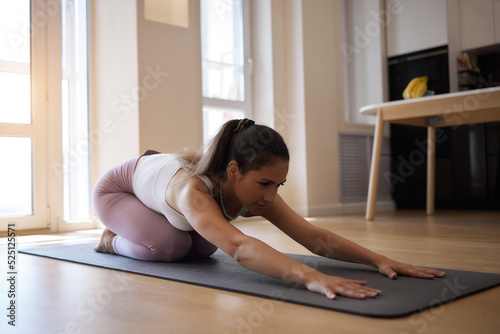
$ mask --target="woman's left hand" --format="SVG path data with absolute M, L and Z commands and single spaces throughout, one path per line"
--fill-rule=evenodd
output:
M 437 270 L 433 269 L 418 267 L 403 263 L 388 259 L 386 259 L 378 265 L 379 272 L 382 274 L 387 276 L 392 279 L 396 278 L 398 274 L 405 276 L 428 279 L 441 278 L 445 276 L 445 273 Z

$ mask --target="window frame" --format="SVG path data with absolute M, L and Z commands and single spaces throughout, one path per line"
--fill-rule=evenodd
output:
M 48 48 L 47 52 L 48 62 L 48 67 L 51 68 L 48 80 L 48 94 L 49 96 L 48 107 L 50 111 L 49 116 L 49 127 L 53 127 L 49 140 L 49 157 L 48 161 L 52 161 L 49 167 L 49 191 L 48 201 L 51 209 L 50 213 L 51 231 L 63 232 L 90 229 L 97 227 L 97 222 L 93 219 L 91 211 L 88 220 L 74 221 L 69 221 L 65 220 L 64 204 L 65 198 L 64 176 L 63 137 L 62 92 L 62 81 L 64 77 L 62 60 L 63 52 L 63 39 L 64 37 L 62 29 L 63 20 L 62 13 L 62 1 L 61 8 L 47 26 L 49 35 L 54 37 L 48 40 Z M 89 9 L 89 1 L 87 0 L 86 6 L 87 16 L 87 43 L 86 48 L 88 57 L 89 53 L 88 33 L 90 24 Z M 88 100 L 89 89 L 88 84 L 89 67 L 87 59 L 87 109 L 89 105 Z M 86 158 L 90 160 L 92 155 L 91 146 L 89 143 L 88 148 L 88 155 Z M 88 123 L 90 127 L 91 114 L 88 108 Z M 90 166 L 93 166 L 89 160 L 89 172 L 92 173 Z M 91 173 L 88 180 L 92 179 Z M 44 0 L 48 2 L 52 0 Z
M 203 108 L 212 108 L 234 110 L 240 110 L 244 112 L 245 117 L 252 118 L 253 115 L 252 104 L 253 97 L 252 86 L 253 62 L 251 48 L 251 33 L 250 0 L 242 0 L 243 39 L 244 59 L 244 101 L 239 101 L 205 97 L 202 93 Z M 203 33 L 201 37 L 203 39 Z
M 67 96 L 62 95 L 61 107 L 63 126 L 63 136 L 62 143 L 63 147 L 64 189 L 64 220 L 73 223 L 80 221 L 87 221 L 91 219 L 90 173 L 89 110 L 89 92 L 88 81 L 89 77 L 88 46 L 88 0 L 62 0 L 61 4 L 69 6 L 63 10 L 61 24 L 66 28 L 78 26 L 77 30 L 85 25 L 85 35 L 78 35 L 79 30 L 62 31 L 62 80 L 67 82 Z M 86 22 L 73 14 L 85 11 Z M 82 213 L 87 214 L 87 218 L 74 217 Z M 85 68 L 85 72 L 79 72 L 81 67 Z M 67 114 L 65 112 L 64 102 L 66 102 Z M 69 15 L 63 13 L 67 10 Z
M 63 154 L 62 121 L 62 81 L 63 77 L 62 60 L 62 7 L 54 7 L 52 0 L 42 0 L 38 1 L 30 1 L 30 11 L 31 17 L 39 20 L 31 23 L 31 27 L 34 32 L 30 37 L 31 47 L 31 84 L 32 124 L 0 123 L 0 136 L 32 137 L 33 147 L 32 153 L 33 175 L 33 215 L 25 216 L 0 218 L 0 230 L 6 230 L 9 224 L 16 223 L 16 230 L 40 229 L 49 228 L 53 232 L 63 232 L 94 228 L 98 225 L 91 215 L 88 220 L 77 222 L 65 222 L 64 217 Z M 1 66 L 5 66 L 7 62 L 2 62 Z M 87 2 L 87 14 L 89 4 Z
M 45 29 L 38 29 L 35 34 L 30 34 L 29 38 L 31 55 L 29 64 L 6 61 L 1 61 L 2 72 L 30 74 L 31 98 L 31 123 L 26 124 L 8 123 L 0 123 L 0 137 L 24 137 L 31 138 L 32 148 L 31 152 L 32 156 L 32 215 L 7 217 L 0 218 L 0 230 L 5 231 L 9 224 L 15 223 L 16 229 L 32 229 L 45 228 L 49 226 L 47 219 L 49 211 L 46 199 L 46 191 L 48 187 L 47 178 L 47 130 L 46 126 L 47 118 L 46 92 L 44 88 L 48 72 L 45 65 L 47 55 L 46 50 L 47 33 Z M 30 8 L 30 19 L 42 10 L 39 3 L 32 2 Z

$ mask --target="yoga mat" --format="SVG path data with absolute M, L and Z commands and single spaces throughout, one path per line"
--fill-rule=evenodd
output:
M 97 253 L 93 251 L 94 244 L 78 244 L 50 247 L 43 247 L 19 250 L 20 253 L 30 254 L 105 268 L 181 282 L 268 298 L 270 302 L 277 300 L 365 316 L 390 318 L 406 316 L 427 309 L 500 285 L 500 275 L 466 271 L 443 269 L 447 277 L 428 280 L 400 276 L 396 279 L 392 280 L 380 274 L 375 269 L 363 265 L 349 263 L 313 256 L 286 254 L 296 260 L 327 274 L 358 280 L 366 280 L 368 286 L 382 290 L 382 294 L 375 298 L 359 300 L 338 296 L 336 300 L 330 300 L 322 295 L 311 292 L 302 287 L 257 273 L 240 266 L 236 261 L 219 250 L 209 258 L 199 259 L 189 258 L 179 262 L 169 263 L 140 261 L 116 255 Z

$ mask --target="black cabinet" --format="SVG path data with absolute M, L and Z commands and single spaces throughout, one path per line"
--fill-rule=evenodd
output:
M 493 123 L 464 125 L 453 128 L 437 128 L 435 193 L 436 201 L 436 209 L 457 209 L 500 210 L 500 122 Z M 417 209 L 424 209 L 426 205 L 427 152 L 426 150 L 427 128 L 391 124 L 391 152 L 392 194 L 398 208 Z
M 464 125 L 452 128 L 436 128 L 435 209 L 461 209 L 500 210 L 500 122 L 492 123 Z M 413 208 L 424 209 L 426 204 L 427 148 L 426 150 L 427 128 L 391 124 L 391 175 L 385 179 L 390 185 L 397 208 Z M 402 92 L 413 77 L 425 75 L 429 76 L 428 89 L 438 94 L 449 93 L 448 51 L 446 46 L 390 58 L 388 62 L 390 101 L 402 99 Z M 479 79 L 480 87 L 500 85 L 500 70 L 499 53 L 478 56 L 478 62 L 482 75 Z

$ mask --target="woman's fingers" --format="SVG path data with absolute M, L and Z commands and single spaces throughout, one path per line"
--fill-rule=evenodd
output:
M 338 295 L 347 297 L 352 298 L 360 299 L 371 298 L 375 297 L 381 293 L 380 290 L 371 288 L 366 286 L 366 281 L 351 280 L 338 277 L 326 276 L 325 281 L 319 282 L 320 288 L 315 290 L 316 286 L 307 287 L 312 291 L 318 292 L 324 294 L 327 298 L 331 299 L 335 299 Z
M 311 284 L 307 286 L 309 290 L 324 294 L 327 298 L 334 299 L 338 296 L 342 296 L 359 299 L 372 298 L 378 296 L 381 292 L 381 290 L 372 288 L 366 286 L 367 281 L 353 280 L 332 276 L 323 275 L 315 277 L 315 281 Z M 445 273 L 434 269 L 417 267 L 394 261 L 389 261 L 379 266 L 379 272 L 391 278 L 396 278 L 398 274 L 419 278 L 424 278 L 431 279 L 437 277 L 444 277 Z
M 376 289 L 366 288 L 368 287 L 361 288 L 354 286 L 342 286 L 337 289 L 337 293 L 340 295 L 353 298 L 360 299 L 371 298 L 375 297 L 380 294 L 381 291 Z
M 441 278 L 445 276 L 445 273 L 434 269 L 415 267 L 413 267 L 410 271 L 410 276 L 420 278 L 426 278 L 431 279 L 437 277 Z
M 379 267 L 379 272 L 391 278 L 396 278 L 398 274 L 418 278 L 430 279 L 437 278 L 441 278 L 445 276 L 445 272 L 439 271 L 434 269 L 418 267 L 390 260 L 388 260 L 387 263 L 381 264 Z
M 380 267 L 379 270 L 380 273 L 392 279 L 395 279 L 397 277 L 397 273 L 390 267 Z

